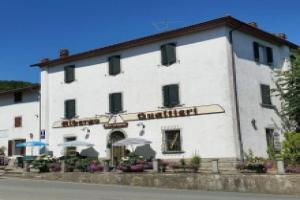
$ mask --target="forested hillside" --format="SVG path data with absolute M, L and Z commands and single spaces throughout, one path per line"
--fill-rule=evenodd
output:
M 25 87 L 34 85 L 33 83 L 20 81 L 1 81 L 0 79 L 0 92 L 3 91 L 14 89 L 22 87 Z

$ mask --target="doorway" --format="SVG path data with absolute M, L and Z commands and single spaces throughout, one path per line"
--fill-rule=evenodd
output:
M 113 146 L 113 144 L 123 139 L 125 139 L 125 136 L 123 132 L 119 131 L 115 131 L 111 133 L 109 139 L 110 149 L 110 153 L 111 157 L 110 158 L 113 166 L 114 165 L 118 165 L 122 157 L 124 157 L 125 151 L 125 147 L 117 147 Z

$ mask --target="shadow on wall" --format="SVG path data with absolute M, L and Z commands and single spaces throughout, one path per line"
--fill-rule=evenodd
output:
M 142 156 L 146 159 L 148 160 L 154 158 L 155 158 L 156 154 L 156 152 L 151 148 L 150 144 L 147 144 L 147 145 L 136 147 L 135 152 L 137 155 Z
M 80 154 L 80 155 L 84 156 L 97 158 L 99 154 L 98 151 L 97 151 L 92 147 L 88 147 L 90 148 L 83 149 Z

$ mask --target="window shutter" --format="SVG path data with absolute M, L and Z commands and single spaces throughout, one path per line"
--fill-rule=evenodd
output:
M 259 44 L 257 42 L 253 42 L 254 57 L 255 61 L 259 61 L 259 56 L 260 58 L 259 51 Z
M 73 65 L 69 66 L 67 66 L 64 68 L 65 72 L 65 83 L 70 83 L 74 81 L 75 79 L 75 66 Z
M 67 100 L 65 103 L 65 118 L 70 119 L 74 118 L 76 115 L 76 104 L 75 100 Z
M 117 113 L 118 113 L 123 110 L 122 105 L 122 94 L 120 93 L 114 93 L 109 95 L 109 101 L 110 113 L 116 114 Z
M 8 156 L 12 156 L 13 142 L 14 141 L 10 140 L 8 142 Z
M 173 106 L 177 106 L 179 103 L 179 94 L 178 85 L 170 85 L 169 93 L 170 101 L 170 105 Z
M 22 117 L 15 117 L 15 128 L 22 127 Z
M 113 56 L 109 57 L 109 75 L 116 75 L 120 73 L 121 72 L 120 65 L 120 56 Z
M 176 63 L 176 45 L 173 43 L 169 43 L 171 44 L 166 44 L 162 46 L 161 47 L 161 55 L 162 65 L 168 66 L 174 64 L 172 63 Z
M 174 63 L 176 63 L 176 45 L 174 44 L 168 44 L 167 47 L 167 53 L 168 61 L 168 65 L 170 65 Z
M 166 45 L 162 45 L 164 46 L 161 46 L 161 64 L 167 66 L 168 64 L 167 54 Z
M 179 104 L 179 92 L 178 85 L 168 85 L 163 87 L 164 102 L 164 106 L 167 107 L 173 107 Z
M 170 103 L 169 88 L 169 86 L 164 86 L 163 89 L 163 102 L 164 100 L 163 105 L 166 107 L 170 107 L 171 104 Z
M 262 104 L 265 105 L 272 105 L 271 101 L 271 97 L 270 88 L 268 85 L 261 85 L 261 90 L 262 100 Z
M 266 47 L 267 58 L 267 62 L 268 64 L 272 64 L 273 62 L 273 49 L 269 47 Z

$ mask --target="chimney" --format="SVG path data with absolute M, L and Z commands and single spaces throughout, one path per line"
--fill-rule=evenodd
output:
M 61 58 L 65 58 L 69 56 L 69 50 L 67 49 L 61 49 L 59 53 L 59 57 Z
M 256 22 L 249 22 L 248 25 L 253 26 L 251 27 L 257 28 L 258 26 Z
M 49 61 L 49 59 L 48 58 L 44 58 L 39 62 L 44 63 L 50 62 Z
M 279 33 L 277 36 L 282 39 L 287 39 L 286 34 L 284 33 Z

